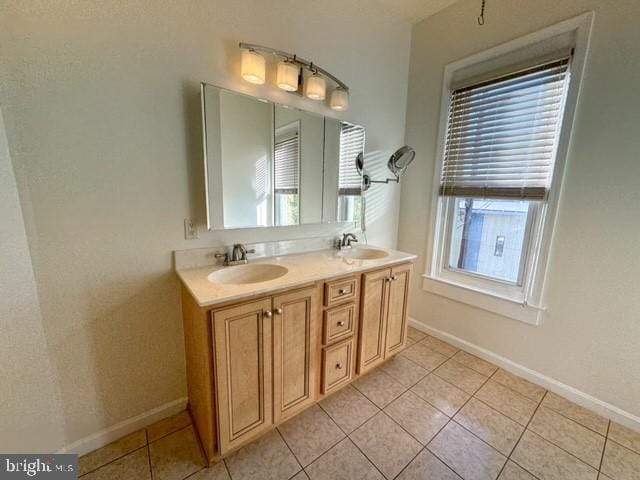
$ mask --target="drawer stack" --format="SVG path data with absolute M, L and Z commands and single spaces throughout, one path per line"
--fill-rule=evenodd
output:
M 351 276 L 325 282 L 324 299 L 322 343 L 322 373 L 321 390 L 322 394 L 327 394 L 350 382 L 354 376 L 356 343 L 354 334 L 357 332 L 360 291 L 360 285 L 359 276 Z

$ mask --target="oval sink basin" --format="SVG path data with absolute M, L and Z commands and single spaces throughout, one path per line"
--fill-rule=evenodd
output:
M 264 282 L 276 279 L 285 275 L 289 270 L 285 267 L 280 265 L 268 264 L 248 264 L 223 268 L 212 273 L 208 276 L 208 280 L 212 283 L 225 284 L 250 284 Z
M 345 258 L 354 259 L 366 260 L 383 258 L 389 255 L 386 251 L 373 248 L 359 247 L 357 248 L 349 249 L 340 251 L 338 255 Z

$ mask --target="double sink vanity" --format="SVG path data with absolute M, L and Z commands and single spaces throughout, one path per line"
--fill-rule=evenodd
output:
M 237 266 L 211 265 L 177 270 L 181 281 L 190 411 L 209 463 L 214 462 L 302 411 L 404 349 L 407 332 L 407 301 L 414 255 L 387 249 L 360 247 L 341 250 L 324 250 L 308 253 L 262 258 Z

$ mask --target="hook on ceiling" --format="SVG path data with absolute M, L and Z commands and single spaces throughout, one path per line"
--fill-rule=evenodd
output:
M 477 18 L 478 25 L 483 26 L 485 23 L 484 14 L 485 10 L 486 0 L 482 0 L 481 5 L 481 10 L 480 14 Z

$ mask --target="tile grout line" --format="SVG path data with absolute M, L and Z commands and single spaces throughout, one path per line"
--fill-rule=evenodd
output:
M 287 442 L 283 435 L 280 431 L 278 427 L 277 425 L 274 429 L 277 433 L 289 451 L 300 467 L 301 470 L 305 470 L 297 456 L 295 454 L 290 446 Z M 299 473 L 297 470 L 291 478 Z M 226 462 L 225 465 L 226 467 Z
M 364 457 L 380 474 L 383 478 L 387 478 L 380 470 L 376 464 L 363 452 L 357 444 L 344 429 L 334 421 L 330 414 L 318 403 L 320 407 L 334 423 L 345 435 L 345 438 L 349 440 Z M 366 420 L 360 425 L 351 432 L 352 434 L 371 420 L 380 413 L 383 411 L 365 395 L 356 388 L 354 387 L 356 390 L 375 406 L 378 410 L 375 414 Z M 330 449 L 329 449 L 316 459 L 313 463 L 321 457 L 325 455 Z M 339 442 L 337 442 L 334 446 L 344 440 L 344 438 Z
M 472 398 L 474 398 L 475 392 L 474 394 L 469 396 L 469 397 L 459 409 L 450 417 L 448 422 L 435 434 L 427 444 L 425 448 L 439 460 L 457 475 L 462 478 L 460 474 L 454 470 L 455 469 L 442 459 L 434 452 L 428 448 L 436 437 L 453 421 L 455 416 L 463 409 Z M 473 436 L 478 439 L 497 452 L 501 455 L 496 449 L 483 440 L 481 439 L 461 425 L 459 426 L 468 432 Z M 476 391 L 476 393 L 493 377 L 498 370 L 496 369 L 483 383 Z M 458 422 L 453 422 L 457 425 L 459 425 Z M 450 383 L 443 379 L 441 379 L 447 383 Z M 508 457 L 505 463 L 508 461 Z
M 611 425 L 611 421 L 609 421 L 607 427 L 607 429 L 604 443 L 600 461 L 598 468 L 598 478 L 600 477 L 600 473 L 602 473 L 602 467 L 604 459 L 606 449 L 609 438 L 609 433 Z
M 122 459 L 127 456 L 136 452 L 143 449 L 148 446 L 145 442 L 145 445 L 140 446 L 126 453 L 97 467 L 93 469 L 82 474 L 79 478 L 81 478 L 100 469 L 117 461 Z M 100 450 L 97 449 L 93 451 Z
M 148 465 L 149 467 L 150 479 L 153 480 L 154 476 L 153 473 L 153 469 L 151 459 L 150 445 L 148 431 L 146 427 L 145 430 L 145 434 L 147 455 Z
M 545 391 L 529 420 L 525 426 L 523 430 L 518 439 L 511 450 L 511 451 L 507 457 L 507 461 L 501 470 L 499 475 L 501 474 L 505 467 L 508 462 L 511 461 L 515 463 L 528 473 L 532 475 L 536 478 L 539 478 L 531 472 L 515 462 L 511 458 L 517 447 L 532 421 L 543 402 L 548 392 L 549 391 Z

